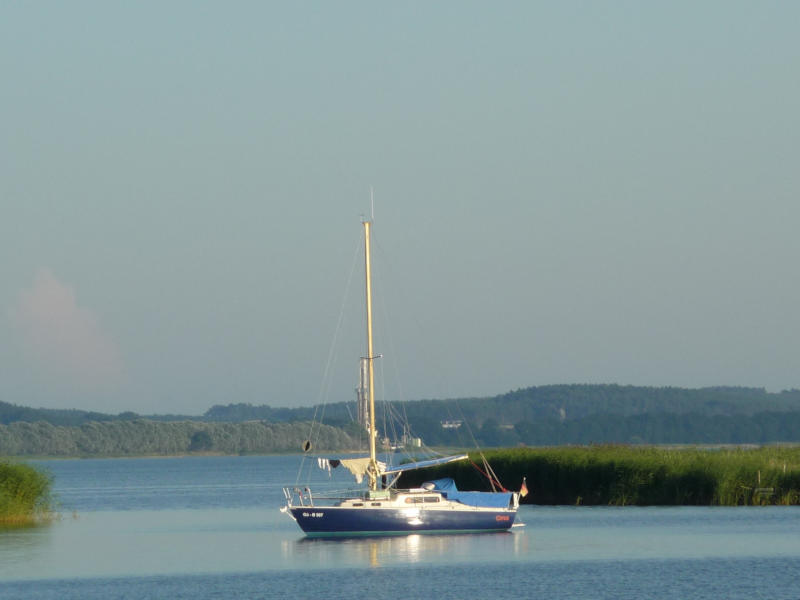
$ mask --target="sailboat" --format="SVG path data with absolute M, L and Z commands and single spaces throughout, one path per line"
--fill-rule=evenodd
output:
M 316 495 L 308 488 L 283 488 L 286 504 L 280 510 L 292 517 L 307 536 L 342 536 L 503 531 L 512 528 L 519 504 L 519 493 L 508 491 L 459 491 L 452 478 L 446 478 L 426 482 L 417 488 L 402 489 L 396 486 L 400 477 L 405 471 L 469 459 L 467 454 L 442 457 L 392 466 L 378 458 L 374 386 L 374 361 L 377 357 L 373 348 L 371 269 L 370 258 L 370 236 L 372 221 L 364 219 L 362 223 L 364 231 L 366 314 L 366 356 L 362 358 L 363 407 L 358 407 L 365 421 L 369 444 L 369 457 L 335 460 L 319 459 L 323 464 L 346 467 L 360 484 L 367 478 L 367 488 L 333 496 Z

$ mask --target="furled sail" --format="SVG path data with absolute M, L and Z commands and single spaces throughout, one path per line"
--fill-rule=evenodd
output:
M 468 459 L 468 455 L 464 454 L 462 455 L 458 455 L 438 458 L 416 462 L 412 462 L 380 469 L 382 474 L 394 474 L 426 467 Z
M 390 475 L 432 466 L 468 459 L 468 455 L 464 454 L 406 463 L 395 466 L 388 466 L 385 462 L 377 461 L 379 475 Z M 343 459 L 331 459 L 319 458 L 318 461 L 320 469 L 327 469 L 328 471 L 341 465 L 348 469 L 354 476 L 358 483 L 362 482 L 364 476 L 368 474 L 368 470 L 371 460 L 368 456 L 363 458 Z

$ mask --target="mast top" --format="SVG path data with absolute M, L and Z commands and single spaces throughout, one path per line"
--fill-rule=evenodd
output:
M 374 191 L 372 186 L 370 186 L 370 212 L 369 217 L 365 216 L 362 212 L 361 217 L 361 222 L 362 224 L 366 223 L 370 223 L 374 222 Z

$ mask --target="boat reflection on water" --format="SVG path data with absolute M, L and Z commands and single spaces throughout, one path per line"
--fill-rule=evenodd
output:
M 506 559 L 528 552 L 528 536 L 521 532 L 502 531 L 490 533 L 439 534 L 414 534 L 398 536 L 368 536 L 325 538 L 302 538 L 292 542 L 285 540 L 281 548 L 285 559 L 300 559 L 323 567 L 382 567 L 401 564 L 424 564 L 450 563 L 454 560 L 472 561 L 476 556 L 483 556 L 490 562 L 494 556 Z

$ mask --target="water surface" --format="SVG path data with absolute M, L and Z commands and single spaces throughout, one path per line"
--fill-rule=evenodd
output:
M 505 533 L 385 537 L 328 540 L 305 538 L 291 519 L 277 510 L 283 500 L 281 486 L 295 483 L 297 456 L 42 461 L 54 475 L 63 517 L 52 525 L 0 532 L 0 598 L 146 598 L 286 597 L 366 597 L 387 588 L 416 597 L 459 598 L 490 595 L 497 598 L 542 595 L 549 598 L 800 598 L 796 572 L 800 564 L 800 511 L 797 507 L 697 508 L 522 507 L 519 516 L 526 526 Z

